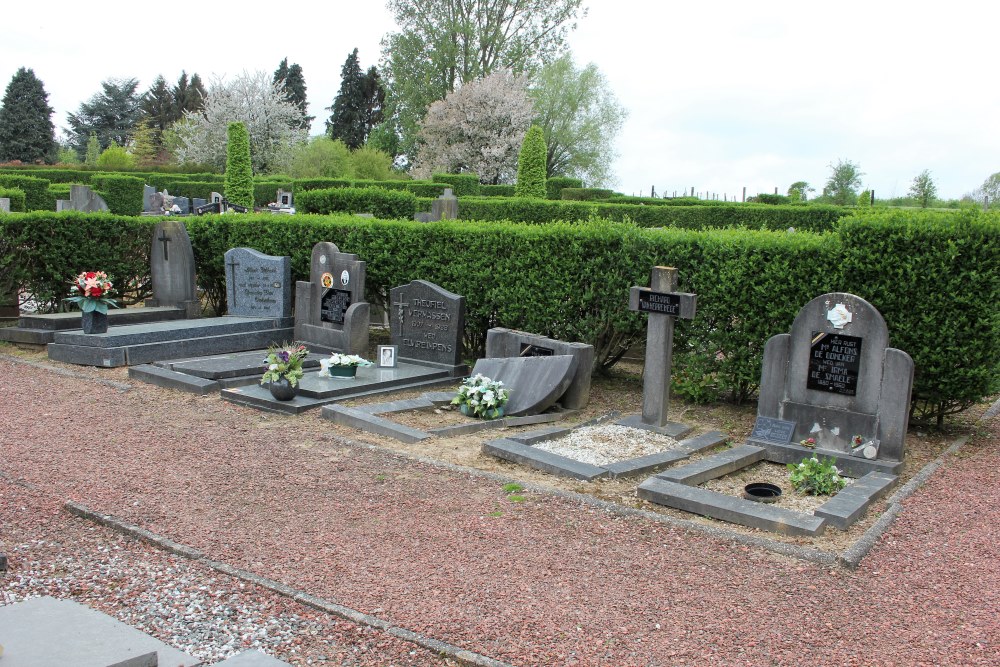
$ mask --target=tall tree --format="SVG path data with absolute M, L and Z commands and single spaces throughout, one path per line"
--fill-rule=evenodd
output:
M 464 85 L 441 101 L 432 104 L 421 126 L 420 138 L 425 142 L 412 171 L 416 178 L 428 178 L 435 172 L 475 172 L 484 184 L 514 183 L 517 167 L 517 156 L 526 132 L 530 126 L 533 110 L 523 79 L 501 70 L 483 79 Z
M 227 156 L 224 185 L 224 194 L 230 202 L 252 209 L 254 204 L 254 191 L 251 158 L 250 136 L 245 124 L 241 122 L 229 122 L 227 126 Z
M 387 84 L 387 115 L 400 139 L 400 150 L 411 158 L 415 152 L 417 127 L 431 103 L 440 100 L 463 84 L 482 78 L 498 70 L 506 69 L 517 75 L 533 73 L 540 65 L 553 59 L 563 51 L 568 33 L 575 28 L 575 20 L 587 13 L 581 9 L 582 0 L 395 0 L 389 0 L 388 7 L 394 16 L 400 32 L 387 34 L 382 41 L 382 72 Z
M 610 185 L 614 180 L 610 169 L 615 157 L 614 142 L 628 115 L 611 91 L 606 79 L 592 62 L 580 70 L 575 67 L 572 56 L 568 53 L 541 68 L 529 93 L 534 101 L 537 123 L 543 130 L 547 147 L 547 176 L 572 176 L 582 179 L 592 186 Z
M 154 133 L 154 141 L 158 141 L 164 130 L 172 123 L 180 118 L 176 111 L 174 97 L 170 88 L 162 75 L 158 75 L 150 87 L 141 98 L 140 107 L 142 119 L 145 125 L 152 129 Z
M 77 112 L 68 114 L 70 141 L 80 154 L 85 154 L 90 133 L 95 132 L 102 151 L 114 142 L 121 146 L 126 144 L 133 132 L 140 115 L 140 99 L 137 93 L 138 79 L 108 79 L 101 83 L 102 91 L 96 94 L 87 102 L 81 104 Z
M 301 117 L 300 128 L 308 131 L 314 118 L 307 115 L 307 100 L 305 80 L 301 66 L 296 63 L 289 66 L 285 57 L 275 72 L 272 81 L 283 93 L 285 100 L 292 104 L 300 111 Z
M 386 93 L 379 72 L 375 66 L 370 66 L 364 78 L 362 96 L 364 104 L 364 124 L 366 141 L 372 130 L 384 120 L 384 112 Z
M 838 160 L 837 165 L 830 165 L 832 171 L 823 190 L 823 195 L 829 198 L 832 203 L 842 205 L 855 204 L 857 200 L 857 191 L 861 184 L 861 178 L 864 174 L 858 165 L 849 160 Z
M 352 150 L 363 145 L 366 137 L 365 124 L 366 107 L 365 102 L 365 76 L 361 70 L 358 57 L 358 50 L 356 47 L 345 61 L 341 71 L 341 86 L 332 106 L 327 108 L 332 112 L 326 123 L 326 133 L 332 139 L 339 139 Z
M 517 179 L 515 187 L 515 196 L 522 197 L 545 199 L 546 195 L 546 157 L 547 153 L 543 130 L 538 125 L 533 125 L 526 134 L 521 147 L 518 158 Z
M 0 161 L 18 160 L 30 163 L 40 160 L 50 162 L 55 159 L 58 147 L 55 141 L 53 124 L 51 120 L 53 109 L 48 103 L 48 97 L 43 85 L 31 69 L 20 67 L 7 86 L 0 110 Z
M 183 69 L 176 85 L 172 88 L 173 102 L 173 121 L 175 122 L 183 117 L 186 112 L 196 112 L 202 109 L 207 93 L 198 73 L 193 74 L 190 80 Z
M 920 204 L 922 208 L 927 208 L 937 195 L 936 185 L 935 184 L 929 170 L 925 169 L 919 174 L 914 179 L 909 192 L 910 196 L 915 198 Z
M 811 187 L 808 182 L 802 181 L 797 181 L 788 187 L 787 195 L 794 201 L 806 201 L 808 197 L 808 192 L 814 192 L 814 188 Z

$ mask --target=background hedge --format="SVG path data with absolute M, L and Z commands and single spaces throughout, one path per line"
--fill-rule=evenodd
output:
M 10 201 L 10 212 L 25 212 L 25 194 L 22 189 L 0 187 L 0 198 L 8 198 Z
M 143 201 L 144 179 L 120 174 L 95 174 L 91 180 L 91 187 L 103 197 L 111 213 L 122 215 L 128 215 L 139 216 L 143 211 Z
M 411 219 L 416 211 L 416 196 L 408 191 L 388 190 L 380 188 L 331 188 L 322 190 L 312 190 L 300 192 L 296 197 L 296 210 L 305 213 L 318 213 L 325 214 L 337 212 L 364 213 L 372 213 L 376 218 L 391 219 L 396 218 Z
M 476 196 L 480 194 L 480 184 L 478 175 L 469 173 L 464 173 L 460 174 L 432 174 L 432 182 L 444 183 L 451 187 L 454 195 L 458 197 L 469 196 Z
M 12 188 L 21 190 L 25 196 L 25 210 L 29 211 L 38 210 L 54 210 L 54 200 L 51 200 L 48 191 L 49 181 L 32 176 L 23 176 L 18 174 L 0 173 L 0 187 Z

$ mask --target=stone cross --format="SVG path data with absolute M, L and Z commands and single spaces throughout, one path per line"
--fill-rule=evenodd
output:
M 161 230 L 161 235 L 156 239 L 163 243 L 164 257 L 164 261 L 169 261 L 168 243 L 172 242 L 172 239 L 166 235 L 165 230 Z
M 235 282 L 236 276 L 236 269 L 241 263 L 236 261 L 235 256 L 230 256 L 226 264 L 229 268 Z M 232 295 L 232 301 L 231 306 L 236 306 L 236 294 L 238 290 L 236 289 L 234 284 L 231 289 Z
M 390 305 L 398 307 L 398 316 L 400 327 L 404 324 L 405 308 L 410 304 L 402 299 L 406 298 L 405 297 L 404 293 L 400 290 L 398 301 L 394 302 Z
M 644 368 L 642 424 L 662 428 L 667 426 L 672 359 L 673 334 L 675 318 L 692 319 L 695 313 L 696 294 L 677 292 L 677 269 L 668 267 L 653 267 L 651 277 L 650 288 L 634 286 L 630 289 L 629 310 L 649 313 L 647 340 Z

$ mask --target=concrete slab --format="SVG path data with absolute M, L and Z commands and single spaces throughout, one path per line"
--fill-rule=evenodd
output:
M 222 355 L 206 356 L 184 359 L 162 360 L 156 364 L 189 375 L 214 380 L 228 379 L 249 376 L 261 376 L 266 369 L 264 359 L 267 354 L 266 347 L 255 350 L 236 352 Z M 330 355 L 311 352 L 303 361 L 303 368 L 306 370 L 319 369 L 321 360 Z
M 824 531 L 826 522 L 823 518 L 765 504 L 747 500 L 668 480 L 656 476 L 646 480 L 637 489 L 637 497 L 665 506 L 746 526 L 789 535 L 816 536 Z
M 842 490 L 814 511 L 814 515 L 825 519 L 832 525 L 841 530 L 845 529 L 858 520 L 877 499 L 888 492 L 896 482 L 897 478 L 879 473 L 869 473 Z
M 215 394 L 221 390 L 218 382 L 170 370 L 151 364 L 142 365 L 129 367 L 128 374 L 130 378 L 157 386 L 184 391 L 201 395 Z
M 151 652 L 156 652 L 159 665 L 192 667 L 201 664 L 199 660 L 109 616 L 72 601 L 61 600 L 46 596 L 0 607 L 0 642 L 4 647 L 4 654 L 1 660 L 4 667 L 50 667 L 54 665 L 72 665 L 76 667 L 106 667 L 143 657 Z
M 670 450 L 632 459 L 614 463 L 605 466 L 612 478 L 635 476 L 654 472 L 678 461 L 686 459 L 689 455 L 688 451 Z
M 668 422 L 663 426 L 659 426 L 643 422 L 641 414 L 636 414 L 627 416 L 615 422 L 616 424 L 649 431 L 670 437 L 675 439 L 682 438 L 694 429 L 690 426 L 676 422 Z
M 689 453 L 695 453 L 707 450 L 724 444 L 729 439 L 726 435 L 719 431 L 710 431 L 694 437 L 683 440 L 680 443 Z
M 760 441 L 751 439 L 747 443 L 765 448 L 767 452 L 767 460 L 779 463 L 797 463 L 814 454 L 821 458 L 832 457 L 835 461 L 835 465 L 843 471 L 846 475 L 859 478 L 870 472 L 878 472 L 893 476 L 898 475 L 903 466 L 903 462 L 885 459 L 875 460 L 870 460 L 853 456 L 846 452 L 821 448 L 809 449 L 795 443 L 784 444 Z
M 272 657 L 258 650 L 248 650 L 213 665 L 213 667 L 290 667 L 290 663 L 285 662 Z
M 418 442 L 434 437 L 430 434 L 357 409 L 338 405 L 331 405 L 323 408 L 321 416 L 336 423 L 393 438 L 406 443 Z
M 730 473 L 757 462 L 765 459 L 765 452 L 764 448 L 747 445 L 742 445 L 708 457 L 702 460 L 671 469 L 657 475 L 658 478 L 691 486 L 696 486 L 704 482 Z

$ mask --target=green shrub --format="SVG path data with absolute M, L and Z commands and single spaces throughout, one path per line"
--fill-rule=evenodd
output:
M 95 172 L 87 170 L 68 168 L 41 168 L 24 166 L 18 167 L 5 167 L 0 170 L 0 175 L 5 174 L 22 175 L 31 176 L 44 179 L 52 183 L 66 183 L 89 184 L 90 176 Z
M 432 182 L 445 183 L 453 190 L 454 195 L 458 197 L 471 196 L 477 196 L 480 192 L 480 184 L 478 175 L 470 173 L 463 173 L 459 174 L 433 174 L 432 178 Z
M 228 126 L 227 158 L 224 189 L 225 198 L 231 203 L 250 208 L 254 207 L 254 189 L 250 149 L 249 134 L 245 124 L 238 122 L 231 122 Z
M 0 175 L 0 187 L 14 188 L 23 191 L 25 198 L 25 210 L 29 211 L 38 210 L 54 210 L 54 200 L 51 200 L 48 191 L 49 181 L 40 178 L 5 173 Z
M 542 199 L 546 197 L 546 159 L 547 151 L 543 130 L 536 125 L 532 125 L 523 140 L 518 159 L 517 181 L 515 188 L 515 196 L 520 197 Z
M 412 193 L 404 191 L 388 190 L 380 188 L 332 188 L 323 190 L 310 190 L 299 192 L 296 196 L 296 210 L 306 213 L 320 213 L 325 214 L 337 212 L 362 213 L 372 213 L 376 218 L 387 219 L 412 219 L 416 209 L 416 198 Z
M 784 195 L 776 194 L 761 193 L 753 197 L 749 198 L 748 201 L 752 203 L 757 203 L 771 205 L 788 205 L 792 203 L 792 201 L 790 197 Z
M 144 179 L 133 176 L 114 174 L 95 174 L 91 180 L 91 186 L 102 195 L 111 213 L 121 215 L 141 215 L 143 208 Z
M 418 197 L 423 197 L 436 198 L 442 195 L 447 185 L 443 183 L 437 183 L 410 181 L 404 181 L 406 190 L 412 193 Z
M 25 194 L 22 189 L 14 188 L 8 188 L 0 187 L 0 198 L 8 198 L 10 201 L 10 212 L 25 212 Z
M 107 171 L 123 171 L 132 170 L 136 167 L 135 159 L 125 148 L 112 141 L 111 145 L 102 152 L 98 158 L 96 165 L 99 169 Z
M 296 179 L 293 181 L 295 189 L 299 191 L 306 190 L 352 187 L 351 181 L 347 179 L 333 178 L 305 178 L 301 179 Z
M 279 181 L 281 180 L 271 180 L 260 182 L 254 182 L 254 200 L 255 206 L 261 207 L 265 207 L 270 203 L 276 203 L 277 189 L 283 189 L 287 191 L 293 191 L 294 185 L 291 180 Z
M 568 177 L 552 177 L 546 179 L 546 195 L 548 199 L 557 200 L 561 199 L 561 193 L 564 188 L 572 188 L 579 189 L 583 188 L 583 182 L 581 179 Z
M 515 197 L 515 186 L 509 185 L 480 185 L 480 196 L 487 197 Z
M 822 461 L 814 455 L 797 464 L 791 463 L 787 464 L 790 474 L 790 482 L 795 490 L 808 495 L 833 495 L 845 487 L 848 482 L 840 475 L 840 471 L 835 465 L 835 460 L 831 457 Z
M 583 201 L 589 201 L 609 198 L 615 193 L 611 190 L 596 188 L 572 188 L 566 187 L 561 190 L 560 194 L 562 200 Z

